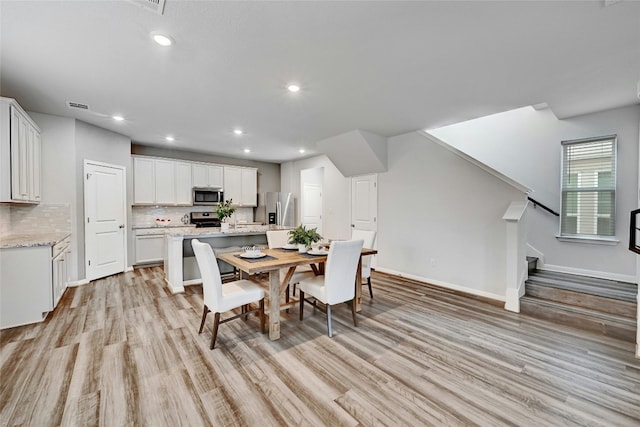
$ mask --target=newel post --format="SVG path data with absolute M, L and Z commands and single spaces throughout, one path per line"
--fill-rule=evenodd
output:
M 509 311 L 520 312 L 520 298 L 524 293 L 524 283 L 527 278 L 526 249 L 527 238 L 526 213 L 527 201 L 513 201 L 508 208 L 502 218 L 506 221 L 506 280 L 505 303 L 505 309 Z

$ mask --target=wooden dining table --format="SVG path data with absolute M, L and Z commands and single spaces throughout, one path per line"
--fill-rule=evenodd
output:
M 269 277 L 268 283 L 269 291 L 269 307 L 268 311 L 269 337 L 272 341 L 280 338 L 280 311 L 295 304 L 298 300 L 288 300 L 285 304 L 281 304 L 281 296 L 285 293 L 290 280 L 297 266 L 311 265 L 315 274 L 322 274 L 328 254 L 316 255 L 301 253 L 296 250 L 286 250 L 282 248 L 262 249 L 266 257 L 253 259 L 240 257 L 241 252 L 219 253 L 218 258 L 246 273 L 251 277 L 259 273 L 268 273 Z M 361 296 L 362 256 L 378 254 L 376 249 L 362 248 L 354 283 L 355 289 L 356 311 L 361 311 Z M 288 268 L 284 278 L 280 278 L 280 269 Z

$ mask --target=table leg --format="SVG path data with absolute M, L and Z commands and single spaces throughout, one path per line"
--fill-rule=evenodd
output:
M 279 269 L 269 271 L 269 297 L 270 301 L 269 308 L 269 338 L 272 340 L 276 340 L 280 338 L 280 274 Z
M 355 308 L 356 312 L 361 312 L 362 291 L 362 287 L 361 283 L 362 279 L 362 256 L 360 256 L 358 263 L 356 274 L 355 287 Z

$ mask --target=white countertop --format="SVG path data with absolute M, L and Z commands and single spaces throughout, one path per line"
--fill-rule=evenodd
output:
M 270 225 L 243 225 L 241 226 L 231 227 L 230 231 L 224 232 L 220 231 L 220 228 L 215 227 L 207 228 L 197 228 L 193 227 L 189 228 L 173 229 L 169 229 L 165 231 L 166 234 L 172 236 L 195 237 L 202 236 L 219 237 L 252 234 L 264 234 L 267 230 L 285 229 L 289 228 Z
M 50 233 L 26 234 L 27 233 L 19 234 L 12 234 L 0 236 L 0 249 L 27 247 L 48 246 L 52 246 L 69 236 L 72 233 L 66 232 L 52 232 Z

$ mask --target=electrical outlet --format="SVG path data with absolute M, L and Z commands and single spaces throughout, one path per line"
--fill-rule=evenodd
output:
M 432 259 L 431 257 L 430 262 L 431 267 L 435 267 L 436 265 L 436 261 L 433 257 Z

